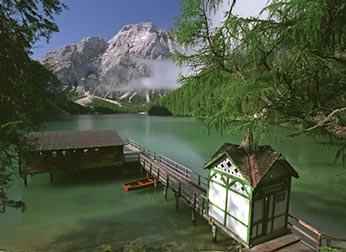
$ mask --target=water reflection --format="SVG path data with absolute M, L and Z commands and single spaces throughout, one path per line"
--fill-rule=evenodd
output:
M 204 220 L 198 220 L 198 225 L 194 229 L 190 224 L 191 213 L 189 208 L 182 204 L 179 213 L 175 211 L 172 193 L 168 195 L 168 202 L 165 202 L 160 188 L 156 194 L 151 190 L 135 193 L 125 193 L 121 188 L 121 184 L 130 178 L 112 176 L 102 177 L 59 174 L 53 184 L 49 184 L 49 175 L 34 176 L 24 190 L 20 180 L 13 191 L 18 197 L 22 196 L 28 207 L 24 215 L 10 210 L 6 215 L 0 216 L 0 245 L 16 251 L 91 251 L 103 242 L 118 247 L 131 240 L 141 237 L 153 243 L 178 241 L 184 243 L 188 237 L 190 242 L 186 244 L 192 249 L 217 250 L 225 249 L 229 244 L 227 238 L 220 236 L 222 242 L 214 246 L 210 241 L 210 228 Z M 311 139 L 301 136 L 293 138 L 283 138 L 290 130 L 277 128 L 263 142 L 272 145 L 274 149 L 283 154 L 299 173 L 300 178 L 292 182 L 291 213 L 324 231 L 339 236 L 346 236 L 346 193 L 344 189 L 346 182 L 346 175 L 337 176 L 343 169 L 341 164 L 334 164 L 335 149 L 314 144 Z M 206 176 L 206 171 L 202 170 L 203 165 L 224 142 L 240 143 L 241 135 L 223 136 L 216 132 L 212 132 L 208 135 L 206 130 L 189 118 L 151 117 L 140 115 L 85 115 L 61 117 L 54 121 L 46 121 L 47 130 L 73 130 L 116 129 L 123 138 L 131 138 Z

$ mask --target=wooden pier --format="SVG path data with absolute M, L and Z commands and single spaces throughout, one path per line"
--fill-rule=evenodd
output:
M 160 182 L 163 186 L 163 193 L 166 200 L 169 188 L 173 191 L 175 199 L 175 206 L 178 210 L 181 199 L 191 208 L 191 221 L 194 226 L 196 223 L 196 215 L 198 214 L 205 218 L 211 226 L 212 234 L 212 240 L 216 243 L 217 235 L 217 229 L 239 242 L 241 241 L 237 235 L 225 228 L 223 224 L 216 221 L 207 214 L 206 208 L 208 204 L 206 194 L 208 186 L 208 179 L 196 172 L 162 155 L 157 153 L 130 139 L 127 139 L 124 147 L 125 159 L 131 161 L 138 160 L 141 165 L 141 172 L 155 179 L 155 186 Z M 327 246 L 332 248 L 341 249 L 346 248 L 346 239 L 338 238 L 322 233 L 294 216 L 290 215 L 289 226 L 292 232 L 291 234 L 286 234 L 280 237 L 250 248 L 243 244 L 239 251 L 262 252 L 275 252 L 273 251 L 285 252 L 292 251 L 301 252 L 320 251 L 321 246 Z

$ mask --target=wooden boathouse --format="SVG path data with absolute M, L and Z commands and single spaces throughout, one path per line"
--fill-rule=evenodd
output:
M 249 152 L 246 146 L 232 144 L 226 143 L 214 154 L 210 162 L 207 163 L 204 168 L 208 169 L 209 173 L 208 202 L 208 214 L 232 233 L 236 239 L 241 241 L 251 247 L 253 246 L 283 235 L 289 233 L 288 222 L 289 199 L 291 184 L 291 177 L 298 178 L 298 174 L 282 155 L 276 152 L 269 146 L 259 146 L 253 151 Z
M 124 149 L 124 142 L 115 130 L 87 130 L 83 131 L 58 131 L 32 132 L 27 136 L 32 147 L 29 153 L 19 153 L 19 172 L 27 185 L 27 175 L 31 175 L 43 173 L 50 173 L 52 181 L 53 179 L 53 174 L 58 171 L 84 170 L 103 167 L 113 167 L 123 165 L 125 161 L 123 147 Z
M 196 222 L 196 214 L 201 215 L 211 225 L 212 235 L 212 240 L 216 242 L 218 230 L 240 243 L 238 251 L 261 252 L 305 252 L 320 251 L 320 247 L 327 246 L 342 251 L 346 250 L 346 238 L 336 237 L 319 231 L 302 220 L 288 213 L 288 208 L 290 184 L 290 179 L 297 176 L 296 172 L 286 164 L 282 156 L 267 147 L 263 148 L 269 156 L 263 156 L 266 161 L 262 160 L 266 165 L 267 169 L 261 168 L 261 175 L 255 172 L 253 175 L 247 174 L 244 179 L 238 178 L 234 181 L 241 182 L 247 185 L 247 189 L 253 200 L 247 204 L 256 210 L 248 209 L 247 212 L 254 211 L 248 215 L 249 224 L 244 232 L 249 238 L 249 242 L 236 234 L 237 230 L 228 226 L 223 222 L 218 221 L 209 210 L 210 205 L 214 201 L 210 194 L 210 180 L 206 177 L 132 140 L 128 138 L 124 147 L 130 157 L 137 157 L 141 164 L 143 170 L 147 175 L 155 180 L 155 188 L 160 183 L 163 187 L 163 193 L 166 200 L 169 188 L 174 192 L 175 206 L 178 210 L 181 199 L 191 208 L 191 219 L 194 226 Z M 225 160 L 222 153 L 231 146 L 225 144 L 205 167 L 211 169 Z M 256 181 L 254 189 L 248 180 L 248 176 L 253 176 Z M 277 179 L 282 176 L 287 181 L 283 184 L 275 183 Z M 233 156 L 234 168 L 241 164 Z M 240 191 L 239 183 L 234 183 L 229 186 L 237 186 Z M 242 205 L 233 205 L 234 208 L 240 209 Z

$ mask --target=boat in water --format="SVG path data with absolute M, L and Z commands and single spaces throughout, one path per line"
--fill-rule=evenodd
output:
M 138 180 L 126 183 L 125 183 L 122 185 L 124 190 L 127 191 L 137 190 L 140 189 L 145 188 L 151 186 L 153 186 L 155 184 L 155 180 L 151 178 L 143 178 Z

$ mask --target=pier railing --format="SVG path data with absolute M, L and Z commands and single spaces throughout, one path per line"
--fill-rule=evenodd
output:
M 131 139 L 127 139 L 126 138 L 125 143 L 133 146 L 139 150 L 143 153 L 149 156 L 153 159 L 163 163 L 167 165 L 171 170 L 174 173 L 186 178 L 194 184 L 206 190 L 208 186 L 208 179 L 202 175 L 180 164 L 169 158 L 142 145 Z
M 319 231 L 315 228 L 306 223 L 300 219 L 289 214 L 289 218 L 288 223 L 291 229 L 295 232 L 301 237 L 305 244 L 315 250 L 319 251 L 323 251 L 322 248 L 325 247 L 342 251 L 346 251 L 346 238 L 335 237 L 325 233 Z M 328 251 L 330 250 L 325 250 Z

